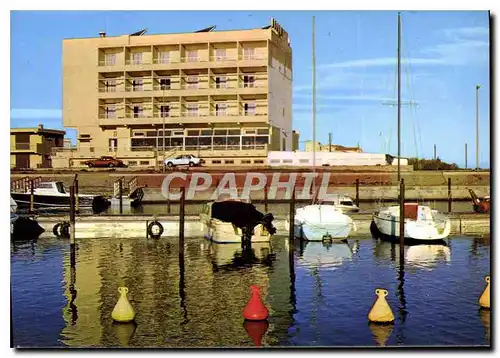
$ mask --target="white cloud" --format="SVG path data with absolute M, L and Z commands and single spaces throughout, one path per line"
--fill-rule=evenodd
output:
M 36 119 L 57 118 L 62 118 L 62 109 L 11 109 L 11 118 L 16 119 Z

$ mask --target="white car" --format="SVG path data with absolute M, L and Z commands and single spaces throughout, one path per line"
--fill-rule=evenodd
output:
M 200 166 L 203 162 L 204 164 L 204 160 L 196 157 L 192 155 L 188 154 L 189 155 L 181 155 L 174 158 L 171 158 L 165 159 L 165 165 L 170 168 L 181 165 L 187 165 L 191 167 L 194 166 Z

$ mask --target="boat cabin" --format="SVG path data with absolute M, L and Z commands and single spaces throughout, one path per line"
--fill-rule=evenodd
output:
M 67 194 L 65 190 L 64 185 L 62 182 L 58 181 L 56 182 L 41 182 L 34 190 L 34 194 L 37 195 L 56 195 Z M 26 193 L 30 193 L 30 189 L 28 188 Z
M 407 218 L 418 221 L 422 221 L 433 220 L 433 216 L 431 208 L 427 206 L 420 205 L 417 203 L 405 203 L 404 206 L 404 214 L 405 218 Z

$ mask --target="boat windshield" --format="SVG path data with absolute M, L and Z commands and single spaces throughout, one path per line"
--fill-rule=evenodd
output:
M 340 205 L 351 206 L 353 206 L 353 202 L 351 201 L 346 201 L 342 200 L 341 202 L 340 200 Z
M 57 190 L 58 192 L 63 194 L 66 193 L 62 182 L 57 182 L 56 184 Z

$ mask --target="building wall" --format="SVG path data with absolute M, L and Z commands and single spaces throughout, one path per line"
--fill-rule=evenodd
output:
M 43 125 L 38 128 L 15 129 L 11 130 L 10 141 L 11 163 L 11 169 L 23 163 L 21 157 L 29 156 L 29 168 L 33 169 L 40 168 L 46 168 L 51 167 L 51 151 L 54 146 L 63 146 L 64 131 L 43 130 Z M 17 142 L 16 137 L 21 140 Z

